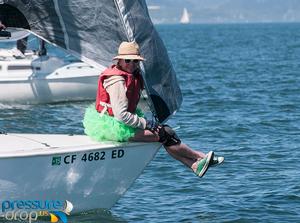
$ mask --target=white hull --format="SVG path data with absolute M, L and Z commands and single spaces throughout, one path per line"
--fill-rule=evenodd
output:
M 15 103 L 30 104 L 43 103 L 67 101 L 90 100 L 95 98 L 97 87 L 97 83 L 100 71 L 84 63 L 80 62 L 66 65 L 56 69 L 52 67 L 50 62 L 49 64 L 50 68 L 43 69 L 43 72 L 34 72 L 33 68 L 37 66 L 42 67 L 41 63 L 32 65 L 32 64 L 23 63 L 23 64 L 18 61 L 18 65 L 13 66 L 18 67 L 19 66 L 25 68 L 22 70 L 17 68 L 16 70 L 8 70 L 8 73 L 3 72 L 5 62 L 1 61 L 0 66 L 2 65 L 2 72 L 0 72 L 0 103 Z M 7 65 L 8 68 L 11 65 Z
M 86 136 L 52 135 L 24 134 L 13 134 L 3 135 L 0 135 L 0 167 L 1 171 L 0 178 L 0 202 L 7 200 L 66 200 L 71 201 L 74 206 L 74 212 L 79 212 L 99 208 L 111 208 L 126 191 L 155 155 L 161 145 L 158 143 L 99 143 L 92 141 Z
M 97 76 L 81 77 L 68 78 L 58 79 L 37 79 L 17 81 L 0 81 L 0 103 L 17 103 L 28 104 L 47 103 L 54 102 L 71 101 L 90 100 L 95 99 L 97 87 L 98 74 Z M 9 94 L 5 93 L 9 91 Z
M 97 87 L 98 78 L 100 74 L 106 67 L 102 67 L 97 69 L 79 60 L 56 47 L 49 44 L 47 47 L 50 52 L 46 53 L 46 47 L 44 54 L 39 54 L 41 46 L 35 41 L 39 41 L 39 38 L 25 30 L 21 30 L 9 28 L 12 34 L 15 38 L 1 44 L 0 39 L 0 103 L 10 103 L 31 104 L 70 101 L 89 100 L 95 99 Z M 29 36 L 26 42 L 27 48 L 23 53 L 17 48 L 18 44 L 17 40 L 24 38 L 24 37 Z

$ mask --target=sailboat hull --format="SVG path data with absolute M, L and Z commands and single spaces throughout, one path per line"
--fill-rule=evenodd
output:
M 0 179 L 0 202 L 6 201 L 27 200 L 68 200 L 74 205 L 74 212 L 79 212 L 99 208 L 103 208 L 107 209 L 111 208 L 126 191 L 155 155 L 161 145 L 157 143 L 126 143 L 120 144 L 104 143 L 96 143 L 84 136 L 48 135 L 8 134 L 10 135 L 0 135 L 0 166 L 1 170 Z
M 31 80 L 11 81 L 0 81 L 0 102 L 5 103 L 15 103 L 28 104 L 47 103 L 54 102 L 71 101 L 90 100 L 95 99 L 95 91 L 96 93 L 98 75 L 94 75 L 96 76 L 84 77 L 64 78 L 51 80 L 47 79 L 35 79 Z M 12 93 L 8 95 L 4 92 L 9 92 Z
M 53 69 L 53 64 L 50 63 L 46 66 L 39 66 L 39 69 L 44 68 L 39 72 L 35 73 L 32 69 L 31 60 L 26 60 L 22 61 L 4 61 L 0 62 L 0 67 L 2 66 L 4 71 L 0 72 L 0 103 L 12 103 L 31 104 L 55 102 L 68 101 L 74 101 L 91 99 L 95 99 L 95 93 L 97 89 L 97 83 L 100 71 L 92 67 L 81 62 L 70 64 L 57 69 Z M 12 67 L 16 70 L 9 70 L 9 67 Z M 23 71 L 18 69 L 23 68 Z

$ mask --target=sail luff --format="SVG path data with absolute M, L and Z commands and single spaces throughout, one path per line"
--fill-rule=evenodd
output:
M 126 15 L 125 6 L 124 1 L 120 0 L 115 0 L 115 3 L 123 23 L 128 39 L 128 41 L 136 41 L 134 38 L 133 31 L 128 20 L 128 15 Z M 140 62 L 141 71 L 145 84 L 145 89 L 148 95 L 150 95 L 149 86 L 148 88 L 147 82 L 145 79 L 145 73 L 146 73 L 144 64 L 142 63 L 144 62 Z M 155 108 L 153 102 L 150 97 L 148 101 L 149 102 L 148 104 L 152 113 L 155 116 L 153 117 L 157 117 L 157 112 L 156 114 Z
M 58 0 L 53 0 L 55 9 L 56 10 L 56 14 L 57 14 L 61 25 L 64 36 L 65 46 L 66 44 L 66 49 L 67 49 L 71 48 L 69 46 L 69 39 L 66 29 L 62 16 L 60 10 L 58 3 Z
M 119 14 L 121 19 L 122 19 L 123 24 L 125 32 L 126 32 L 128 42 L 129 41 L 134 41 L 133 30 L 131 28 L 126 15 L 125 10 L 125 5 L 123 0 L 114 0 Z

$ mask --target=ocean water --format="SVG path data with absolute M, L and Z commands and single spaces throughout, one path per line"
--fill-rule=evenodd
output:
M 177 74 L 184 100 L 181 108 L 168 124 L 180 127 L 177 131 L 182 140 L 193 148 L 206 152 L 212 150 L 226 158 L 222 166 L 210 168 L 204 177 L 200 179 L 194 176 L 191 171 L 173 159 L 162 149 L 133 185 L 111 210 L 96 210 L 70 217 L 69 222 L 236 222 L 300 222 L 300 48 L 300 24 L 233 24 L 229 25 L 161 25 L 157 28 L 167 48 Z M 85 107 L 92 102 L 78 102 L 41 105 L 0 105 L 0 128 L 10 132 L 61 133 L 84 133 L 81 122 Z

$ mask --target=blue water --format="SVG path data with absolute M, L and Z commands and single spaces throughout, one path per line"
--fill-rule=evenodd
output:
M 158 30 L 165 43 L 174 66 L 182 89 L 184 101 L 180 110 L 169 122 L 172 126 L 180 126 L 178 133 L 182 140 L 193 148 L 206 152 L 213 150 L 220 155 L 225 156 L 225 163 L 221 166 L 210 169 L 202 179 L 197 178 L 186 167 L 169 157 L 163 148 L 129 190 L 109 212 L 101 210 L 71 217 L 70 222 L 225 222 L 300 222 L 300 56 L 300 24 L 247 24 L 245 25 L 187 25 L 157 26 Z M 26 106 L 16 106 L 0 105 L 0 127 L 10 132 L 67 133 L 83 133 L 81 119 L 85 108 L 90 102 Z

